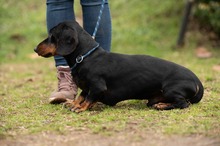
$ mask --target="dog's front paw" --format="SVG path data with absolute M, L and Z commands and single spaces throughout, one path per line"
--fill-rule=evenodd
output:
M 64 107 L 69 109 L 70 111 L 74 111 L 75 109 L 80 107 L 80 104 L 86 99 L 82 96 L 79 96 L 73 100 L 68 99 L 63 105 Z
M 73 100 L 68 99 L 67 101 L 63 103 L 63 107 L 71 109 L 72 108 L 75 106 L 75 101 Z
M 95 104 L 95 103 L 87 101 L 86 99 L 85 101 L 84 101 L 80 104 L 75 104 L 70 110 L 74 112 L 79 113 L 87 110 L 88 109 L 92 108 Z
M 92 102 L 85 100 L 86 99 L 82 96 L 77 97 L 76 99 L 72 100 L 68 99 L 63 105 L 64 107 L 69 109 L 69 110 L 73 112 L 78 113 L 82 112 L 92 107 L 92 106 L 96 103 Z

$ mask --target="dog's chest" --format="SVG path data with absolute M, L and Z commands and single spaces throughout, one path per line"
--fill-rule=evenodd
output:
M 73 74 L 72 73 L 73 79 L 77 85 L 80 89 L 87 89 L 89 84 L 88 85 L 88 81 L 86 81 L 86 78 L 81 75 L 77 74 Z

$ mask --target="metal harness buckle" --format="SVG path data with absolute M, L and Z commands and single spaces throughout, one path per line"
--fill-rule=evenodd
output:
M 82 55 L 78 56 L 76 59 L 76 63 L 78 63 L 78 64 L 82 62 L 84 58 Z

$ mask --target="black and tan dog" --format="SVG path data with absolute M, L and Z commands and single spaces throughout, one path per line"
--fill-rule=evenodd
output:
M 188 107 L 190 103 L 198 103 L 201 99 L 203 95 L 203 87 L 200 81 L 195 74 L 188 69 L 174 63 L 157 58 L 145 55 L 126 55 L 106 52 L 82 27 L 80 27 L 78 23 L 74 21 L 68 21 L 59 24 L 50 31 L 48 38 L 43 41 L 36 47 L 35 52 L 44 57 L 50 57 L 56 55 L 64 56 L 72 70 L 72 75 L 78 85 L 82 90 L 82 91 L 79 97 L 72 101 L 67 101 L 66 105 L 71 108 L 72 111 L 79 112 L 84 111 L 92 107 L 97 102 L 101 102 L 108 105 L 112 105 L 112 106 L 121 101 L 131 99 L 147 99 L 148 101 L 147 106 L 161 110 L 165 110 L 178 108 L 182 109 Z

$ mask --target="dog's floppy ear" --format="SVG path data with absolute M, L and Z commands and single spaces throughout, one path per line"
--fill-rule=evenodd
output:
M 78 35 L 76 29 L 72 27 L 67 26 L 67 25 L 64 24 L 60 26 L 59 25 L 56 31 L 56 33 L 58 29 L 59 33 L 56 34 L 58 35 L 51 35 L 54 36 L 56 39 L 56 54 L 59 55 L 64 56 L 69 54 L 73 52 L 76 48 L 78 44 Z

